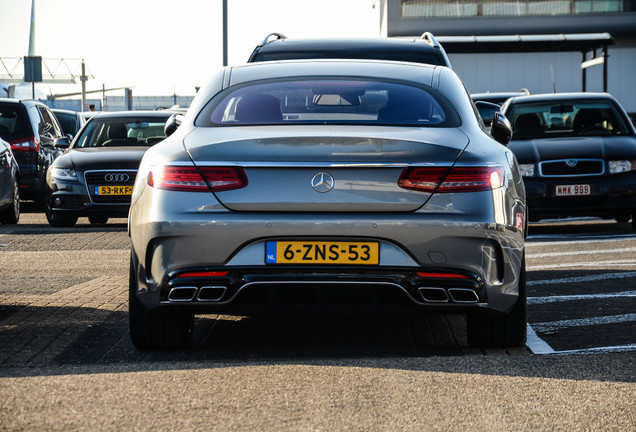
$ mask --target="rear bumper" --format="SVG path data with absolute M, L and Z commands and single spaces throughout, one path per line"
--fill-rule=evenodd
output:
M 312 306 L 320 308 L 340 305 L 401 306 L 446 310 L 485 308 L 502 312 L 510 310 L 517 300 L 524 241 L 523 232 L 502 225 L 441 219 L 414 213 L 401 216 L 379 214 L 350 216 L 331 214 L 314 215 L 320 222 L 307 220 L 311 215 L 245 214 L 219 214 L 200 219 L 175 222 L 152 222 L 134 226 L 132 237 L 138 290 L 136 295 L 148 309 L 168 307 L 189 308 L 200 313 L 242 314 L 262 310 Z M 381 245 L 381 262 L 378 266 L 270 265 L 265 264 L 266 241 L 287 238 L 314 238 L 348 241 L 378 241 Z M 228 272 L 219 276 L 179 277 L 185 272 Z M 458 275 L 463 277 L 430 277 L 417 274 L 422 272 Z

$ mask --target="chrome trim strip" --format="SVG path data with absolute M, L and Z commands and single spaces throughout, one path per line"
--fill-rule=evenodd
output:
M 500 167 L 503 165 L 491 162 L 479 163 L 458 163 L 454 164 L 450 162 L 437 163 L 429 162 L 411 163 L 407 162 L 381 163 L 355 162 L 350 163 L 317 161 L 315 162 L 298 162 L 294 161 L 286 162 L 243 161 L 205 161 L 203 162 L 196 162 L 196 166 L 204 167 L 213 166 L 230 166 L 260 168 L 303 168 L 307 167 L 312 168 L 394 168 L 417 167 L 467 167 L 477 166 L 478 167 Z M 190 167 L 194 166 L 192 162 L 188 161 L 173 161 L 165 164 L 171 166 L 186 166 Z M 152 168 L 159 165 L 153 165 Z
M 416 299 L 403 287 L 397 284 L 390 282 L 357 281 L 322 280 L 318 281 L 309 281 L 305 280 L 297 281 L 290 281 L 286 280 L 284 281 L 268 281 L 250 282 L 240 287 L 232 297 L 222 302 L 216 302 L 217 305 L 226 305 L 234 301 L 234 300 L 242 291 L 248 287 L 258 285 L 303 285 L 301 284 L 310 285 L 324 284 L 331 285 L 358 285 L 362 284 L 366 285 L 387 286 L 391 286 L 399 289 L 414 303 L 420 305 L 424 305 L 428 303 L 422 302 Z M 170 304 L 170 301 L 161 301 L 160 304 Z

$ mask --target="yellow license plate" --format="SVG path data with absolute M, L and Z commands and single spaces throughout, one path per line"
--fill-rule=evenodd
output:
M 314 241 L 277 241 L 266 243 L 266 264 L 337 264 L 360 265 L 379 265 L 379 244 L 376 242 L 336 242 Z
M 109 196 L 116 195 L 132 195 L 133 186 L 95 186 L 95 195 L 111 195 Z

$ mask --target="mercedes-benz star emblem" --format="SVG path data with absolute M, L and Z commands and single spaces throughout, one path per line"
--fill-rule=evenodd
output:
M 325 172 L 319 172 L 312 177 L 311 184 L 313 189 L 320 193 L 324 193 L 329 191 L 333 188 L 334 184 L 334 179 L 329 173 Z
M 123 173 L 109 173 L 104 176 L 104 180 L 108 182 L 125 182 L 129 180 L 129 174 Z

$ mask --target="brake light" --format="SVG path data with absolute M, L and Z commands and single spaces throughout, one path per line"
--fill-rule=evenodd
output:
M 150 172 L 147 179 L 147 185 L 160 189 L 179 191 L 201 191 L 206 192 L 211 190 L 215 192 L 242 188 L 247 186 L 248 182 L 244 172 L 241 167 L 202 167 L 198 168 L 194 167 L 164 166 L 154 172 Z
M 426 272 L 417 272 L 417 275 L 421 277 L 430 278 L 436 278 L 459 279 L 468 279 L 468 277 L 464 275 L 460 274 L 450 273 Z
M 230 272 L 226 271 L 202 271 L 198 272 L 191 272 L 183 273 L 177 276 L 177 278 L 196 277 L 218 277 L 225 276 Z
M 9 142 L 13 151 L 39 151 L 40 146 L 38 140 L 33 136 L 22 138 L 15 140 Z
M 498 188 L 503 185 L 503 169 L 500 167 L 411 167 L 404 170 L 397 184 L 403 188 L 426 192 L 438 192 L 443 193 L 484 191 Z

